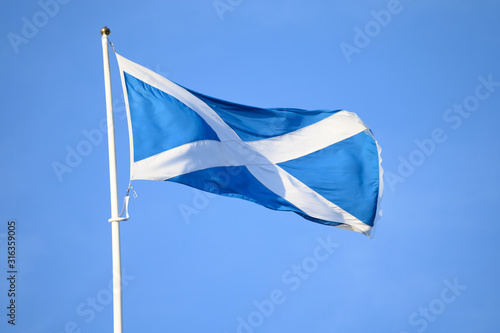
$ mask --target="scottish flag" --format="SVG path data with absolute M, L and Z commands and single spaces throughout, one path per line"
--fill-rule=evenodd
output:
M 131 146 L 131 179 L 142 179 L 178 182 L 202 190 L 222 195 L 245 199 L 275 210 L 292 211 L 312 221 L 358 232 L 369 235 L 377 217 L 383 188 L 380 149 L 369 128 L 353 113 L 341 110 L 322 110 L 310 111 L 287 108 L 275 108 L 265 109 L 236 104 L 206 96 L 182 87 L 143 67 L 117 55 L 127 108 Z

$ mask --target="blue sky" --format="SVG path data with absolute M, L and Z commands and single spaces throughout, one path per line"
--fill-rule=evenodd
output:
M 138 198 L 131 200 L 130 220 L 121 224 L 122 258 L 124 273 L 123 301 L 124 331 L 247 333 L 282 332 L 500 332 L 499 252 L 497 207 L 500 203 L 500 155 L 498 133 L 500 102 L 500 3 L 493 1 L 327 1 L 283 0 L 105 1 L 51 0 L 3 1 L 0 6 L 1 92 L 0 171 L 0 332 L 112 332 L 112 307 L 109 286 L 112 276 L 107 144 L 102 130 L 105 108 L 100 29 L 106 24 L 111 30 L 110 38 L 120 54 L 198 92 L 234 102 L 263 107 L 293 107 L 307 109 L 345 109 L 357 113 L 371 128 L 381 146 L 386 187 L 383 202 L 383 213 L 374 238 L 310 222 L 292 213 L 276 212 L 242 200 L 212 196 L 169 182 L 133 181 Z M 116 58 L 110 57 L 115 109 L 120 201 L 126 191 L 129 172 L 128 133 Z M 17 222 L 16 327 L 8 324 L 7 222 Z M 189 206 L 194 213 L 187 218 L 180 211 Z M 54 166 L 65 165 L 64 173 Z

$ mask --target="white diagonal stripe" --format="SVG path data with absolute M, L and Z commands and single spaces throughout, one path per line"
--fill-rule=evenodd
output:
M 280 163 L 298 158 L 307 155 L 353 136 L 367 129 L 366 125 L 353 113 L 345 111 L 340 111 L 318 122 L 289 133 L 283 135 L 262 140 L 246 142 L 248 145 L 266 157 L 273 163 Z M 314 138 L 313 142 L 310 138 Z
M 134 163 L 133 179 L 143 179 L 166 180 L 181 175 L 197 171 L 215 167 L 257 165 L 265 165 L 270 163 L 263 155 L 258 152 L 253 150 L 243 141 L 230 141 L 222 142 L 211 140 L 204 140 L 182 145 Z
M 221 141 L 232 140 L 240 140 L 237 134 L 209 107 L 202 101 L 194 96 L 186 90 L 167 79 L 156 73 L 125 58 L 117 54 L 116 54 L 121 71 L 125 72 L 158 89 L 174 97 L 196 112 L 199 116 L 203 118 L 207 123 L 216 133 Z
M 369 231 L 370 227 L 359 220 L 355 217 L 338 206 L 329 201 L 278 166 L 273 164 L 261 166 L 247 166 L 247 169 L 264 185 L 273 192 L 291 203 L 308 215 L 320 219 L 330 221 L 334 221 L 348 224 L 365 233 Z

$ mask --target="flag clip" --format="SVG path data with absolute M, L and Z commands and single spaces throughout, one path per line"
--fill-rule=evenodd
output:
M 131 184 L 130 183 L 127 189 L 126 195 L 124 199 L 124 201 L 120 215 L 116 218 L 112 218 L 107 221 L 110 222 L 116 222 L 127 221 L 129 218 L 128 206 L 129 204 L 130 196 L 129 194 L 131 189 L 134 197 L 135 198 L 137 198 L 137 194 L 133 188 Z M 125 212 L 125 217 L 124 215 Z

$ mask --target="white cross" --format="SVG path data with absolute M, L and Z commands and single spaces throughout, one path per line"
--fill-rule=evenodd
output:
M 196 112 L 215 132 L 221 141 L 203 140 L 182 145 L 136 162 L 132 160 L 131 179 L 167 180 L 174 177 L 196 171 L 216 167 L 245 166 L 253 176 L 272 192 L 290 202 L 309 216 L 324 220 L 345 223 L 338 227 L 368 234 L 371 228 L 349 213 L 319 194 L 277 165 L 279 163 L 295 159 L 320 150 L 369 129 L 354 113 L 340 111 L 316 123 L 280 136 L 255 141 L 245 142 L 204 102 L 183 88 L 146 68 L 117 55 L 125 97 L 126 93 L 123 71 L 172 96 Z M 126 98 L 129 126 L 129 134 L 132 138 L 128 98 Z M 131 160 L 133 157 L 133 146 L 131 141 Z

